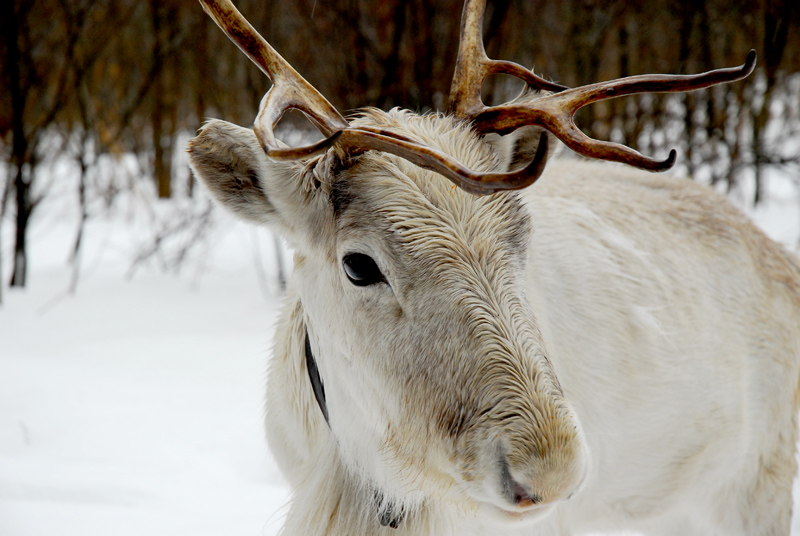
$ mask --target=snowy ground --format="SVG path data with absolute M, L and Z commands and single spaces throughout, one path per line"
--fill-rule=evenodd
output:
M 88 229 L 85 270 L 75 296 L 67 293 L 72 273 L 65 263 L 76 223 L 70 211 L 41 213 L 33 231 L 32 268 L 27 291 L 6 291 L 0 313 L 0 536 L 269 535 L 278 533 L 289 490 L 270 457 L 263 438 L 262 404 L 272 328 L 280 298 L 276 283 L 262 291 L 261 273 L 272 269 L 271 264 L 257 265 L 254 242 L 271 252 L 271 236 L 218 215 L 222 220 L 201 261 L 194 259 L 179 276 L 161 273 L 148 265 L 139 269 L 132 281 L 125 278 L 139 240 L 124 228 L 131 221 L 122 215 L 95 222 Z
M 67 294 L 71 273 L 66 262 L 76 220 L 70 210 L 42 210 L 34 225 L 29 290 L 5 292 L 0 314 L 0 536 L 78 535 L 82 536 L 269 535 L 278 533 L 289 492 L 267 450 L 261 432 L 263 389 L 272 329 L 280 299 L 275 283 L 264 285 L 263 273 L 272 281 L 271 236 L 216 214 L 217 226 L 201 252 L 178 275 L 162 273 L 149 264 L 139 269 L 133 279 L 126 278 L 130 265 L 134 227 L 143 223 L 129 215 L 96 219 L 89 228 L 82 278 L 76 294 Z M 794 249 L 799 234 L 798 191 L 790 180 L 773 180 L 771 201 L 753 216 L 773 237 Z M 8 260 L 8 224 L 3 244 Z

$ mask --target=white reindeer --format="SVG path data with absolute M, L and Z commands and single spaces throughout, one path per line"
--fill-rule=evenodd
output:
M 753 70 L 754 53 L 744 66 L 695 76 L 642 76 L 569 90 L 545 82 L 518 65 L 486 59 L 480 37 L 483 1 L 467 1 L 449 115 L 419 115 L 404 111 L 367 111 L 348 123 L 257 34 L 228 1 L 204 2 L 207 11 L 274 81 L 253 130 L 211 120 L 189 144 L 193 170 L 222 204 L 247 220 L 277 227 L 296 248 L 293 282 L 278 329 L 268 383 L 267 424 L 270 447 L 294 490 L 283 535 L 561 535 L 632 528 L 653 535 L 789 535 L 800 372 L 800 271 L 794 260 L 716 193 L 694 183 L 607 164 L 556 160 L 544 170 L 550 134 L 584 154 L 657 170 L 673 163 L 653 161 L 625 147 L 590 140 L 573 126 L 571 113 L 588 102 L 635 92 L 687 90 L 741 78 Z M 272 127 L 286 108 L 299 108 L 312 118 L 326 138 L 315 146 L 293 149 L 280 145 Z M 480 82 L 493 71 L 519 75 L 535 90 L 507 105 L 486 109 L 480 102 Z M 497 190 L 520 188 L 538 179 L 536 185 L 520 193 Z M 511 172 L 518 161 L 532 158 L 531 163 Z

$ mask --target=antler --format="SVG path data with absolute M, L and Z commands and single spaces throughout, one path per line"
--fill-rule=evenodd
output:
M 627 163 L 647 170 L 662 170 L 671 167 L 675 160 L 675 150 L 665 162 L 651 159 L 625 146 L 589 138 L 574 125 L 573 115 L 581 107 L 600 100 L 644 92 L 687 91 L 744 78 L 752 72 L 755 64 L 755 52 L 751 51 L 745 64 L 739 68 L 723 69 L 692 76 L 662 75 L 637 76 L 570 89 L 543 79 L 516 63 L 489 59 L 485 53 L 481 33 L 486 0 L 466 0 L 462 18 L 459 54 L 450 94 L 450 110 L 456 117 L 472 121 L 478 133 L 507 134 L 523 126 L 539 126 L 551 132 L 573 150 L 586 156 Z M 229 0 L 200 0 L 203 8 L 229 37 L 274 83 L 264 98 L 253 129 L 268 157 L 279 160 L 294 160 L 310 158 L 327 150 L 334 145 L 351 155 L 377 150 L 397 155 L 419 166 L 435 171 L 470 193 L 486 195 L 503 190 L 523 188 L 533 183 L 542 173 L 546 163 L 549 138 L 542 132 L 536 155 L 526 167 L 507 173 L 481 173 L 471 170 L 443 152 L 397 133 L 368 127 L 352 127 L 332 105 L 282 58 L 244 18 Z M 481 100 L 480 91 L 483 80 L 490 74 L 508 74 L 522 79 L 532 88 L 554 93 L 525 103 L 486 107 Z M 325 138 L 312 145 L 296 148 L 283 147 L 275 138 L 274 127 L 285 111 L 292 108 L 301 110 L 319 129 Z
M 507 189 L 516 189 L 525 187 L 530 176 L 541 175 L 547 149 L 546 138 L 542 138 L 537 154 L 540 158 L 521 170 L 510 173 L 478 173 L 467 168 L 453 158 L 438 150 L 396 133 L 379 129 L 352 127 L 327 100 L 286 62 L 247 21 L 229 0 L 199 0 L 204 10 L 242 51 L 273 81 L 273 85 L 263 99 L 254 126 L 254 130 L 264 150 L 270 158 L 277 160 L 294 160 L 310 158 L 323 152 L 335 144 L 349 154 L 359 154 L 369 150 L 378 150 L 394 154 L 422 167 L 436 171 L 466 191 L 476 194 L 485 194 Z M 280 146 L 274 135 L 274 127 L 285 111 L 292 108 L 298 109 L 306 114 L 326 137 L 315 144 L 297 148 L 288 148 Z
M 450 99 L 448 111 L 457 117 L 471 118 L 485 108 L 481 99 L 481 86 L 486 77 L 491 74 L 505 74 L 515 76 L 526 82 L 531 88 L 554 92 L 565 91 L 567 87 L 546 80 L 536 75 L 531 71 L 513 62 L 489 59 L 485 51 L 482 36 L 483 21 L 485 9 L 485 0 L 466 0 L 463 9 L 460 30 L 459 50 L 450 92 Z
M 264 150 L 269 154 L 273 153 L 291 158 L 300 158 L 317 153 L 327 148 L 336 138 L 339 132 L 347 128 L 348 123 L 337 110 L 282 57 L 266 41 L 249 23 L 229 0 L 200 0 L 203 9 L 241 50 L 274 82 L 262 101 L 260 111 L 255 122 L 254 130 Z M 293 108 L 300 110 L 311 119 L 327 139 L 311 146 L 297 149 L 286 149 L 279 146 L 274 134 L 274 127 L 286 111 Z
M 594 102 L 643 92 L 684 92 L 742 79 L 753 71 L 756 61 L 756 52 L 751 50 L 743 66 L 711 71 L 695 75 L 648 75 L 634 76 L 570 89 L 545 81 L 519 65 L 491 60 L 486 56 L 481 35 L 486 0 L 467 0 L 463 10 L 459 54 L 450 94 L 450 110 L 458 117 L 472 121 L 476 130 L 482 133 L 493 132 L 503 135 L 523 126 L 540 126 L 552 133 L 574 151 L 585 156 L 620 162 L 651 171 L 663 171 L 675 164 L 676 150 L 671 150 L 667 160 L 661 161 L 647 157 L 624 145 L 592 139 L 576 127 L 573 117 L 579 108 Z M 508 74 L 519 77 L 534 89 L 553 91 L 554 94 L 517 104 L 486 107 L 481 100 L 480 93 L 482 83 L 488 74 Z M 539 177 L 531 177 L 530 184 Z

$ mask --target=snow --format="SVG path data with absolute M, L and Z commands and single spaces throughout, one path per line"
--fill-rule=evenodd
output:
M 117 210 L 97 215 L 89 223 L 77 292 L 68 293 L 73 274 L 67 262 L 77 220 L 67 190 L 41 209 L 32 228 L 29 289 L 4 291 L 0 315 L 0 532 L 3 536 L 76 535 L 85 536 L 166 535 L 274 535 L 279 531 L 290 491 L 268 452 L 263 436 L 263 395 L 270 343 L 281 296 L 275 283 L 272 242 L 269 233 L 236 222 L 219 211 L 213 212 L 213 225 L 180 271 L 160 269 L 157 259 L 144 262 L 131 274 L 130 262 L 157 224 L 175 218 L 175 203 L 152 202 L 140 211 L 143 201 L 123 200 Z M 787 176 L 771 176 L 768 204 L 753 213 L 754 219 L 772 236 L 794 250 L 800 230 L 798 187 Z M 8 277 L 11 222 L 3 226 L 4 279 Z M 204 207 L 202 199 L 184 207 Z
M 167 277 L 146 277 L 127 284 L 100 277 L 85 284 L 77 298 L 65 300 L 43 312 L 40 305 L 49 299 L 45 284 L 25 295 L 12 294 L 0 317 L 2 348 L 0 375 L 0 525 L 3 534 L 50 534 L 55 526 L 60 534 L 107 535 L 111 526 L 114 534 L 221 534 L 223 526 L 237 534 L 271 534 L 260 530 L 287 499 L 287 490 L 265 450 L 260 423 L 266 354 L 265 350 L 274 308 L 246 293 L 229 293 L 223 281 L 198 291 Z
M 28 290 L 6 291 L 0 313 L 0 534 L 5 536 L 64 535 L 97 536 L 203 534 L 276 535 L 290 492 L 269 454 L 263 435 L 262 400 L 272 331 L 280 301 L 277 291 L 262 293 L 251 249 L 255 240 L 271 246 L 268 235 L 218 214 L 220 231 L 206 257 L 179 275 L 142 267 L 133 279 L 126 279 L 135 242 L 126 230 L 124 218 L 112 217 L 90 224 L 84 261 L 87 267 L 74 296 L 67 293 L 72 274 L 66 262 L 76 223 L 69 210 L 41 213 L 34 225 Z

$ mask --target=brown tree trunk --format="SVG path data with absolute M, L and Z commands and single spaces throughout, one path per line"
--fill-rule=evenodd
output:
M 163 124 L 165 89 L 164 70 L 160 68 L 156 74 L 153 96 L 154 100 L 152 116 L 152 133 L 154 152 L 154 177 L 156 182 L 159 198 L 171 198 L 171 180 L 169 167 L 166 163 L 163 142 L 164 133 Z M 153 56 L 163 62 L 164 31 L 162 22 L 162 8 L 160 0 L 151 0 L 150 4 L 154 37 Z
M 755 179 L 756 183 L 755 187 L 754 204 L 758 204 L 763 198 L 765 185 L 763 179 L 763 164 L 768 162 L 767 152 L 763 138 L 763 134 L 768 121 L 778 67 L 784 54 L 790 24 L 797 6 L 795 1 L 774 1 L 768 2 L 763 6 L 764 36 L 764 58 L 763 62 L 766 79 L 766 87 L 761 107 L 753 119 L 752 148 L 754 155 Z
M 25 287 L 27 278 L 27 231 L 33 206 L 30 200 L 30 186 L 29 181 L 25 179 L 25 175 L 32 173 L 31 166 L 22 166 L 16 165 L 16 176 L 14 181 L 16 193 L 16 204 L 17 208 L 13 271 L 10 283 L 11 287 Z
M 23 119 L 26 103 L 26 95 L 22 87 L 20 67 L 21 58 L 18 37 L 18 23 L 15 3 L 9 1 L 1 2 L 0 20 L 6 41 L 6 62 L 8 73 L 12 107 L 12 131 L 13 135 L 12 152 L 10 161 L 11 181 L 15 190 L 16 210 L 16 224 L 13 271 L 10 286 L 24 287 L 27 279 L 27 231 L 33 205 L 30 198 L 30 184 L 34 166 L 25 164 L 31 151 L 24 127 Z

